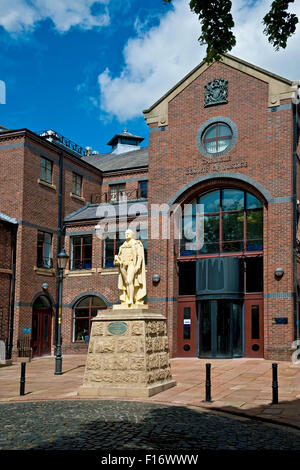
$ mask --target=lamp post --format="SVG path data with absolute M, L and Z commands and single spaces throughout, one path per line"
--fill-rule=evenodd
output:
M 62 375 L 62 364 L 61 341 L 61 330 L 62 308 L 62 292 L 63 270 L 66 268 L 69 257 L 63 248 L 61 252 L 60 252 L 57 257 L 58 277 L 59 285 L 58 308 L 58 322 L 57 339 L 56 350 L 55 371 L 55 375 Z

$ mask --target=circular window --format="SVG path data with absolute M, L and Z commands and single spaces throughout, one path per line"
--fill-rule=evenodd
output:
M 218 123 L 210 126 L 205 130 L 203 134 L 202 143 L 207 152 L 214 154 L 224 151 L 230 145 L 232 138 L 232 133 L 231 128 L 226 124 L 222 123 Z
M 259 350 L 259 345 L 258 344 L 254 344 L 252 347 L 252 349 L 255 353 L 256 352 Z
M 190 350 L 190 345 L 186 344 L 183 346 L 184 351 L 186 351 L 186 352 Z
M 237 139 L 237 128 L 233 122 L 229 118 L 218 116 L 207 121 L 201 126 L 197 133 L 196 142 L 198 148 L 203 155 L 210 157 L 220 156 L 226 153 L 232 149 Z

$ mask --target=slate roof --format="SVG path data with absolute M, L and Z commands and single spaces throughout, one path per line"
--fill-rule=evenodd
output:
M 65 217 L 64 221 L 67 223 L 83 221 L 94 220 L 100 220 L 101 218 L 108 217 L 111 212 L 105 212 L 105 208 L 108 207 L 108 211 L 113 207 L 117 216 L 119 215 L 120 209 L 124 203 L 105 203 L 101 204 L 88 204 L 82 207 L 81 208 Z M 139 215 L 143 216 L 148 214 L 148 205 L 147 201 L 140 201 L 127 201 L 127 213 L 132 215 L 133 217 Z M 124 214 L 124 209 L 121 213 L 121 218 Z M 136 208 L 132 207 L 136 204 Z M 139 210 L 140 214 L 137 213 Z
M 107 172 L 123 170 L 134 168 L 140 168 L 148 166 L 148 147 L 142 147 L 142 148 L 135 150 L 118 154 L 109 153 L 107 154 L 103 154 L 89 155 L 83 157 L 80 159 L 94 166 L 104 172 Z

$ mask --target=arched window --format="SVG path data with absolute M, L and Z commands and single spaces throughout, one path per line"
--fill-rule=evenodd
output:
M 87 296 L 77 302 L 74 308 L 73 313 L 73 342 L 82 341 L 88 342 L 91 326 L 91 322 L 92 318 L 96 316 L 99 309 L 104 309 L 108 307 L 103 300 L 99 297 L 95 296 Z
M 261 252 L 263 249 L 263 207 L 261 202 L 253 195 L 245 191 L 232 188 L 225 188 L 212 191 L 198 196 L 190 203 L 189 210 L 185 211 L 183 219 L 183 233 L 181 243 L 181 256 L 207 255 L 217 253 L 248 252 Z M 201 229 L 201 224 L 196 216 L 196 205 L 201 203 L 204 207 L 203 227 L 204 224 L 204 237 L 199 237 L 199 232 Z M 196 235 L 198 229 L 198 239 L 204 240 L 202 244 L 196 243 Z
M 51 309 L 52 307 L 50 299 L 47 296 L 43 295 L 39 295 L 41 296 L 37 297 L 33 304 L 33 309 Z

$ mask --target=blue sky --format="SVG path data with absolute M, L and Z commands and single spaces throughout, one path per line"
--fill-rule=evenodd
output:
M 144 145 L 148 144 L 148 131 L 142 111 L 153 103 L 203 59 L 205 50 L 197 41 L 201 29 L 196 16 L 189 11 L 188 0 L 174 0 L 173 5 L 166 5 L 160 0 L 16 0 L 0 0 L 0 79 L 6 83 L 6 104 L 0 104 L 0 123 L 10 128 L 28 128 L 34 131 L 54 129 L 82 146 L 90 146 L 101 153 L 110 151 L 107 143 L 114 134 L 123 131 L 125 127 L 131 132 L 145 137 Z M 275 52 L 263 35 L 261 21 L 270 4 L 267 0 L 256 2 L 244 0 L 233 0 L 233 11 L 238 45 L 230 53 L 292 80 L 300 79 L 300 67 L 295 59 L 298 55 L 300 36 L 300 26 L 285 51 Z M 300 16 L 299 2 L 290 8 Z

